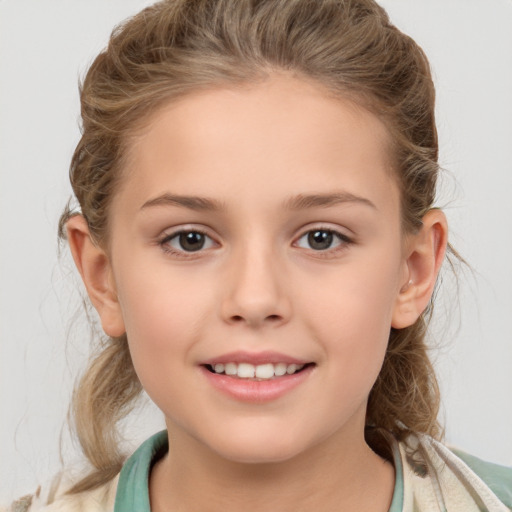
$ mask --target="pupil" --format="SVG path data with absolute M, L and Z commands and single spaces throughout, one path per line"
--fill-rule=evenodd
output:
M 205 242 L 205 238 L 202 233 L 194 232 L 184 233 L 180 234 L 179 241 L 182 248 L 187 251 L 195 251 L 199 250 L 203 247 Z
M 313 249 L 322 250 L 328 249 L 331 245 L 333 240 L 333 235 L 330 231 L 320 230 L 318 231 L 314 231 L 309 233 L 308 237 L 308 241 L 310 245 Z

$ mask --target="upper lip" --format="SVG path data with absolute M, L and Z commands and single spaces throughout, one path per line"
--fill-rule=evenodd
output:
M 274 364 L 280 363 L 291 364 L 304 365 L 311 362 L 274 351 L 253 352 L 241 351 L 234 351 L 229 353 L 228 353 L 202 361 L 201 365 L 210 365 L 232 363 L 246 363 L 256 365 L 273 363 Z

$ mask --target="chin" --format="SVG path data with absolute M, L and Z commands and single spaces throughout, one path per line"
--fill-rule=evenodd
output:
M 267 435 L 260 431 L 251 433 L 246 431 L 242 433 L 238 432 L 230 436 L 223 437 L 210 445 L 210 449 L 216 452 L 218 456 L 230 461 L 245 464 L 268 464 L 285 462 L 294 458 L 306 450 L 310 444 L 293 436 L 288 431 L 284 436 L 282 431 L 273 431 Z
M 272 464 L 281 463 L 292 459 L 300 453 L 300 450 L 291 450 L 287 447 L 274 446 L 270 447 L 267 445 L 264 449 L 260 446 L 257 448 L 251 449 L 251 447 L 244 446 L 239 449 L 235 446 L 230 446 L 228 450 L 221 450 L 217 452 L 219 456 L 232 462 L 255 465 L 260 464 Z

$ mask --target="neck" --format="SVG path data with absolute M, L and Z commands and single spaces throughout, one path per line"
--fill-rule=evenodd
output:
M 176 429 L 170 432 L 170 452 L 154 466 L 150 480 L 151 511 L 156 512 L 167 511 L 180 512 L 200 510 L 215 512 L 278 510 L 285 512 L 308 512 L 315 509 L 324 511 L 357 510 L 388 511 L 392 497 L 394 485 L 394 471 L 392 465 L 379 457 L 368 447 L 362 434 L 358 440 L 335 434 L 320 444 L 286 461 L 269 463 L 247 464 L 226 460 Z

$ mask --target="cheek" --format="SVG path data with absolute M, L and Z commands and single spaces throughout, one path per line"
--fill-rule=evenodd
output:
M 323 281 L 323 286 L 308 286 L 309 294 L 299 294 L 306 327 L 322 346 L 327 361 L 333 361 L 332 374 L 342 372 L 347 386 L 358 386 L 367 379 L 368 392 L 373 384 L 381 368 L 388 342 L 394 304 L 397 292 L 399 272 L 398 258 L 393 254 L 386 258 L 386 253 L 382 251 L 382 257 L 373 262 L 361 261 L 357 264 L 340 267 Z M 338 382 L 341 377 L 333 375 Z
M 196 280 L 189 280 L 182 273 L 159 271 L 138 273 L 128 268 L 119 273 L 118 280 L 121 284 L 118 288 L 119 299 L 126 328 L 129 346 L 135 368 L 144 386 L 150 388 L 165 376 L 165 381 L 169 377 L 168 372 L 177 373 L 189 360 L 192 349 L 202 336 L 201 319 L 209 313 L 208 305 L 212 303 L 209 293 L 209 287 L 199 287 Z
M 358 339 L 364 332 L 389 332 L 394 304 L 397 296 L 399 272 L 398 258 L 385 258 L 385 252 L 376 262 L 362 260 L 354 264 L 341 265 L 325 274 L 319 274 L 311 278 L 311 283 L 300 287 L 297 291 L 307 316 L 314 324 L 322 326 L 331 331 L 338 331 L 340 335 Z

